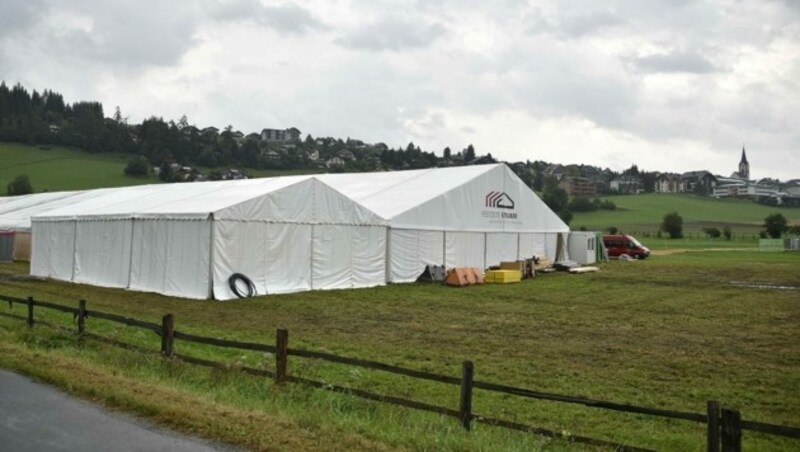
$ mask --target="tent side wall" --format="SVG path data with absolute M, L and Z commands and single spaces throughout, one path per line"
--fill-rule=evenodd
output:
M 37 276 L 46 277 L 60 280 L 71 281 L 73 277 L 73 271 L 75 251 L 75 243 L 76 221 L 72 220 L 56 221 L 34 221 L 31 226 L 32 236 L 32 244 L 30 274 Z
M 386 284 L 386 221 L 371 211 L 316 178 L 309 178 L 216 212 L 213 217 L 213 297 L 222 300 L 236 298 L 227 281 L 233 273 L 240 273 L 252 280 L 259 294 L 296 292 L 306 290 L 366 287 Z
M 132 234 L 132 219 L 123 220 L 101 220 L 79 221 L 75 222 L 74 264 L 72 281 L 76 282 L 108 287 L 124 288 L 128 286 L 130 270 L 130 258 Z
M 386 226 L 277 223 L 257 221 L 216 220 L 214 227 L 213 297 L 222 301 L 236 297 L 229 287 L 228 278 L 235 273 L 242 273 L 253 281 L 258 294 L 288 293 L 309 290 L 367 287 L 382 285 L 386 280 L 385 270 Z
M 540 256 L 556 260 L 558 236 L 569 232 L 568 226 L 554 213 L 505 165 L 497 165 L 456 187 L 390 219 L 391 237 L 389 249 L 389 279 L 393 282 L 407 282 L 416 280 L 427 264 L 444 265 L 448 268 L 466 266 L 482 268 L 497 265 L 501 262 Z
M 31 232 L 27 231 L 15 231 L 14 240 L 13 261 L 25 261 L 29 262 L 31 259 Z
M 199 299 L 209 299 L 211 220 L 149 219 L 137 218 L 133 222 L 130 261 L 130 281 L 128 287 L 133 290 L 152 292 L 181 297 Z

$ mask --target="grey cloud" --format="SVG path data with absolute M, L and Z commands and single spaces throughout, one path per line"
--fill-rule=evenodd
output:
M 636 58 L 632 60 L 635 67 L 644 72 L 681 73 L 691 73 L 700 74 L 713 72 L 717 69 L 712 62 L 700 54 L 691 52 L 676 51 L 666 54 L 652 55 Z
M 418 20 L 412 20 L 401 17 L 386 17 L 381 20 L 356 30 L 337 39 L 336 43 L 349 48 L 377 51 L 387 50 L 396 51 L 407 49 L 427 47 L 437 39 L 444 35 L 445 31 L 444 27 L 438 23 L 428 24 L 422 23 Z
M 0 40 L 5 36 L 10 35 L 20 30 L 25 30 L 37 22 L 45 9 L 43 0 L 0 0 L 0 30 Z
M 301 34 L 315 28 L 324 28 L 323 24 L 316 20 L 309 11 L 295 4 L 289 4 L 274 6 L 264 6 L 257 0 L 240 0 L 235 2 L 226 2 L 221 5 L 216 12 L 215 17 L 221 21 L 245 22 L 249 21 L 284 34 Z
M 190 6 L 152 1 L 120 4 L 101 2 L 82 3 L 66 12 L 88 18 L 92 26 L 88 29 L 52 29 L 43 31 L 45 46 L 55 50 L 55 54 L 75 64 L 79 62 L 75 57 L 82 57 L 88 60 L 120 66 L 128 70 L 134 70 L 149 66 L 167 66 L 176 63 L 194 44 L 193 38 L 201 18 L 199 12 Z M 62 7 L 54 5 L 54 9 Z
M 552 34 L 564 39 L 576 38 L 597 33 L 609 28 L 624 25 L 626 22 L 612 10 L 600 10 L 590 11 L 580 10 L 572 12 L 566 12 L 554 17 L 548 17 L 538 9 L 534 9 L 526 18 L 530 24 L 527 30 L 529 34 Z

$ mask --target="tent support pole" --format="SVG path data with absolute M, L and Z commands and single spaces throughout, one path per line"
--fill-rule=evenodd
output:
M 443 260 L 442 264 L 445 269 L 447 269 L 447 262 L 446 258 L 447 254 L 446 249 L 446 231 L 442 231 L 443 235 Z
M 132 276 L 133 262 L 134 237 L 135 223 L 136 225 L 135 218 L 131 218 L 131 233 L 130 240 L 129 259 L 128 280 L 126 288 L 130 288 Z
M 311 260 L 309 268 L 310 274 L 310 280 L 309 278 L 310 285 L 310 289 L 313 290 L 314 288 L 314 272 L 313 268 L 315 255 L 314 256 L 315 250 L 314 246 L 315 234 L 315 226 L 313 223 L 311 226 L 311 249 L 310 256 Z
M 213 280 L 214 276 L 213 272 L 214 266 L 214 240 L 215 220 L 212 212 L 208 217 L 209 223 L 209 263 L 208 286 L 208 299 L 214 299 L 213 288 Z
M 73 233 L 73 246 L 71 276 L 70 281 L 74 283 L 75 277 L 76 256 L 77 250 L 77 227 L 78 221 L 73 219 L 74 226 Z
M 386 250 L 385 253 L 385 283 L 391 282 L 391 231 L 392 231 L 391 227 L 386 227 L 384 230 L 386 235 L 385 236 L 385 245 Z
M 480 270 L 484 270 L 488 267 L 487 263 L 488 259 L 488 233 L 484 231 L 484 255 L 483 268 Z

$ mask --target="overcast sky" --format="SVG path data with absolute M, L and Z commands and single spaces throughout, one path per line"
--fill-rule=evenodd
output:
M 472 143 L 480 154 L 490 152 L 498 159 L 585 163 L 621 170 L 635 163 L 642 169 L 666 171 L 709 170 L 726 176 L 735 170 L 745 143 L 753 177 L 800 178 L 800 0 L 707 0 L 524 1 L 520 0 L 345 1 L 309 0 L 276 2 L 252 0 L 216 1 L 0 0 L 0 79 L 38 90 L 49 88 L 64 94 L 67 100 L 100 100 L 110 116 L 117 105 L 132 123 L 153 115 L 176 120 L 184 113 L 196 126 L 232 126 L 246 133 L 266 128 L 298 127 L 304 135 L 349 137 L 401 147 L 411 141 L 440 155 L 446 145 L 457 151 Z

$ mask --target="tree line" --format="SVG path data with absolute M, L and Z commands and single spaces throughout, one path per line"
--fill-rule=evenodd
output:
M 279 142 L 264 140 L 259 133 L 242 134 L 230 125 L 221 130 L 214 127 L 200 128 L 190 123 L 186 115 L 175 121 L 152 116 L 132 125 L 117 106 L 110 117 L 106 117 L 102 103 L 93 101 L 66 102 L 61 94 L 51 90 L 29 91 L 19 83 L 10 88 L 3 81 L 0 85 L 0 140 L 40 145 L 56 145 L 74 147 L 92 153 L 114 152 L 130 154 L 131 158 L 124 171 L 130 176 L 148 175 L 156 167 L 159 176 L 164 182 L 191 181 L 195 176 L 174 170 L 186 166 L 197 166 L 209 169 L 208 179 L 221 178 L 223 168 L 290 170 L 324 166 L 327 160 L 338 156 L 343 159 L 326 170 L 353 172 L 383 170 L 415 169 L 496 162 L 491 153 L 482 156 L 471 144 L 459 151 L 444 148 L 440 154 L 423 150 L 411 141 L 407 146 L 394 149 L 382 143 L 368 144 L 356 139 L 315 138 L 309 135 L 302 139 Z M 544 173 L 549 163 L 542 161 L 510 163 L 511 169 L 530 187 L 541 194 L 546 204 L 569 223 L 573 212 L 600 209 L 615 209 L 613 202 L 578 198 L 571 200 L 553 176 Z M 655 173 L 642 172 L 634 165 L 623 173 L 640 176 L 646 185 L 654 185 Z M 597 168 L 581 165 L 567 166 L 567 175 L 583 176 L 582 171 Z M 18 193 L 32 190 L 26 180 L 15 180 L 13 192 Z
M 99 102 L 78 101 L 69 105 L 62 95 L 51 90 L 30 92 L 19 83 L 10 88 L 3 81 L 0 85 L 0 140 L 33 144 L 70 146 L 94 153 L 108 152 L 127 153 L 140 158 L 132 160 L 131 170 L 135 172 L 165 164 L 196 165 L 208 168 L 225 167 L 237 167 L 257 169 L 294 169 L 311 167 L 344 151 L 348 151 L 350 155 L 338 169 L 349 171 L 371 171 L 377 169 L 427 168 L 440 165 L 445 161 L 454 164 L 466 164 L 476 161 L 476 152 L 472 144 L 456 154 L 446 147 L 441 158 L 411 143 L 404 148 L 393 149 L 382 144 L 366 145 L 358 140 L 326 138 L 320 141 L 308 135 L 304 139 L 287 142 L 265 142 L 257 132 L 245 135 L 229 126 L 220 131 L 214 127 L 200 128 L 190 123 L 185 116 L 175 121 L 152 116 L 137 124 L 130 124 L 117 107 L 112 117 L 105 117 L 103 105 Z M 490 154 L 483 157 L 482 163 L 494 161 Z M 270 155 L 269 151 L 279 152 L 280 159 Z M 311 156 L 314 151 L 318 151 L 318 158 L 312 161 Z

